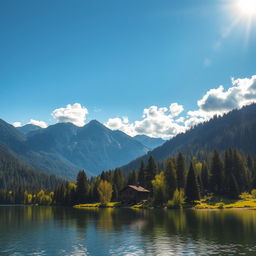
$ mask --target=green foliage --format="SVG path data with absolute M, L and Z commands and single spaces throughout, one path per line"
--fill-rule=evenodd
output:
M 168 199 L 171 199 L 173 196 L 173 194 L 177 187 L 177 180 L 176 167 L 175 160 L 173 159 L 168 159 L 166 163 L 166 166 L 164 172 L 167 188 L 167 195 Z
M 153 157 L 151 156 L 150 155 L 147 166 L 145 169 L 144 176 L 145 183 L 144 181 L 145 187 L 145 188 L 150 189 L 148 190 L 152 191 L 152 180 L 154 179 L 157 172 L 157 165 Z
M 152 181 L 153 189 L 153 201 L 155 205 L 163 205 L 165 201 L 166 203 L 167 197 L 167 186 L 165 177 L 164 172 L 160 172 L 160 173 L 156 175 L 154 180 Z
M 174 192 L 174 193 L 172 198 L 173 199 L 168 201 L 167 206 L 169 208 L 182 208 L 185 202 L 185 194 L 183 189 L 176 189 Z
M 213 154 L 212 162 L 211 166 L 211 170 L 210 187 L 210 191 L 217 195 L 218 195 L 222 194 L 222 190 L 224 182 L 224 168 L 223 163 L 218 152 L 215 150 Z
M 185 188 L 185 159 L 183 154 L 181 153 L 179 153 L 177 159 L 177 187 L 180 189 Z
M 102 180 L 101 180 L 97 189 L 99 194 L 100 201 L 102 205 L 106 205 L 111 201 L 112 193 L 112 186 L 108 181 Z
M 239 197 L 239 198 L 243 200 L 247 200 L 253 198 L 253 196 L 247 192 L 244 192 L 240 194 Z
M 82 170 L 81 172 L 80 170 L 77 176 L 77 181 L 76 185 L 77 185 L 76 191 L 76 195 L 77 203 L 84 203 L 88 201 L 89 193 L 89 185 L 87 177 L 85 171 Z
M 207 166 L 204 162 L 202 165 L 201 175 L 200 173 L 201 179 L 201 191 L 203 195 L 207 194 L 209 187 L 209 171 Z
M 191 203 L 195 201 L 200 199 L 200 192 L 198 183 L 194 168 L 193 164 L 191 161 L 190 167 L 187 178 L 186 187 L 186 194 L 187 202 Z
M 125 182 L 125 178 L 123 173 L 120 168 L 116 168 L 114 171 L 113 176 L 113 200 L 118 200 L 119 195 L 119 191 L 124 187 Z
M 138 173 L 138 182 L 140 186 L 144 187 L 145 185 L 145 170 L 144 161 L 141 161 L 140 167 Z
M 256 199 L 256 189 L 253 189 L 251 192 L 252 197 L 255 199 Z

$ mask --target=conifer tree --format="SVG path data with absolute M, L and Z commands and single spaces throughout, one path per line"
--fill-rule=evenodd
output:
M 145 187 L 151 191 L 152 193 L 152 180 L 154 179 L 157 172 L 157 166 L 155 161 L 153 157 L 151 156 L 150 155 L 147 166 L 145 170 L 145 174 L 144 178 L 145 182 Z
M 145 185 L 145 167 L 144 162 L 142 159 L 140 166 L 140 168 L 138 174 L 138 182 L 140 186 L 144 187 Z
M 138 183 L 138 175 L 136 171 L 134 170 L 132 170 L 129 174 L 128 178 L 128 182 L 126 182 L 130 185 L 137 185 Z
M 182 189 L 183 188 L 184 190 L 185 186 L 185 159 L 183 154 L 181 153 L 179 153 L 177 159 L 177 185 L 178 189 Z
M 209 188 L 209 171 L 207 166 L 206 163 L 203 163 L 201 173 L 201 180 L 202 186 L 201 193 L 202 191 L 204 195 L 205 194 L 208 192 Z
M 177 177 L 176 173 L 175 160 L 173 159 L 168 159 L 166 165 L 164 172 L 166 182 L 167 186 L 167 195 L 168 199 L 172 199 L 174 191 L 176 190 L 177 186 Z
M 211 169 L 210 188 L 211 192 L 212 192 L 216 195 L 221 195 L 223 191 L 224 177 L 224 167 L 221 159 L 219 153 L 215 150 L 213 154 Z
M 200 195 L 199 186 L 197 180 L 197 179 L 193 165 L 193 163 L 191 162 L 189 170 L 187 177 L 186 188 L 185 195 L 186 193 L 186 198 L 187 202 L 192 202 L 200 199 Z
M 78 172 L 77 179 L 77 187 L 76 192 L 77 202 L 79 203 L 83 203 L 87 202 L 89 193 L 89 185 L 87 177 L 84 170 L 82 170 Z
M 114 200 L 118 200 L 118 194 L 120 190 L 124 187 L 125 179 L 124 175 L 120 168 L 116 168 L 114 171 L 113 178 L 113 198 Z

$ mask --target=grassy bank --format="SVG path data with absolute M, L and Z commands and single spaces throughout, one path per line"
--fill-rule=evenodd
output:
M 102 207 L 109 208 L 116 208 L 120 207 L 121 203 L 119 202 L 110 202 L 105 205 L 102 205 L 102 204 L 98 202 L 99 203 L 95 203 L 79 204 L 72 206 L 77 209 L 95 208 L 104 208 Z
M 210 196 L 205 197 L 202 199 L 197 201 L 193 204 L 189 204 L 184 201 L 179 201 L 175 202 L 172 200 L 161 206 L 156 205 L 150 200 L 135 204 L 127 204 L 119 202 L 110 202 L 103 206 L 100 202 L 96 203 L 78 204 L 73 207 L 78 209 L 95 208 L 140 208 L 146 209 L 157 208 L 166 208 L 175 209 L 182 208 L 205 209 L 231 209 L 238 208 L 242 209 L 243 208 L 256 210 L 256 190 L 253 190 L 251 194 L 245 192 L 240 195 L 240 199 L 234 200 L 229 199 L 225 198 Z
M 223 209 L 242 208 L 255 209 L 256 211 L 256 199 L 248 196 L 244 196 L 246 197 L 239 199 L 241 200 L 230 200 L 226 199 L 210 198 L 200 199 L 202 200 L 195 202 L 197 203 L 194 207 L 194 209 Z

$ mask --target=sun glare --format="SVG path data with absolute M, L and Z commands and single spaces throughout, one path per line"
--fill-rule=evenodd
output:
M 238 8 L 239 10 L 243 15 L 253 17 L 251 16 L 256 16 L 256 0 L 239 0 L 238 3 Z

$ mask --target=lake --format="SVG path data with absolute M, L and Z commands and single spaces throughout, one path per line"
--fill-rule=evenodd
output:
M 66 256 L 72 255 L 76 256 L 93 255 L 101 256 L 116 255 L 154 255 L 256 255 L 256 211 L 250 210 L 218 210 L 214 211 L 200 210 L 155 210 L 111 209 L 92 209 L 84 210 L 56 207 L 22 206 L 0 206 L 0 256 L 40 255 L 55 256 L 55 255 Z

